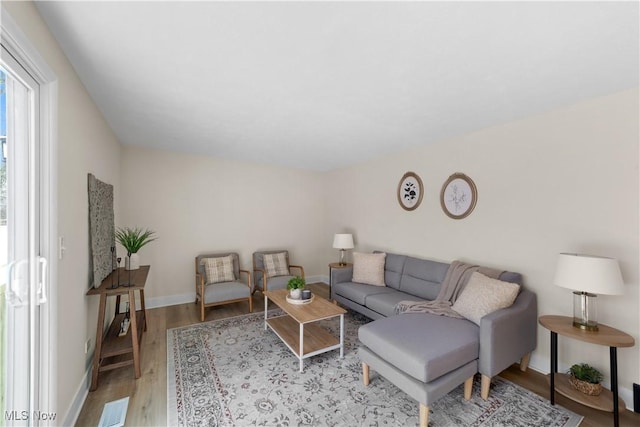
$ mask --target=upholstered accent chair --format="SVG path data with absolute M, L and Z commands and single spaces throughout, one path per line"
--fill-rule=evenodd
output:
M 220 305 L 238 302 L 247 301 L 249 306 L 249 312 L 253 311 L 252 295 L 253 291 L 250 271 L 240 269 L 240 263 L 238 254 L 233 252 L 222 252 L 224 253 L 206 254 L 195 257 L 195 278 L 196 296 L 195 303 L 200 302 L 200 313 L 201 321 L 205 320 L 205 308 Z M 241 274 L 245 275 L 246 281 L 241 280 Z
M 271 250 L 267 251 L 257 251 L 253 253 L 253 268 L 255 288 L 262 291 L 282 289 L 286 288 L 288 281 L 296 275 L 292 274 L 291 269 L 295 269 L 299 276 L 304 277 L 304 270 L 302 266 L 298 265 L 293 265 L 289 263 L 289 254 L 287 250 Z

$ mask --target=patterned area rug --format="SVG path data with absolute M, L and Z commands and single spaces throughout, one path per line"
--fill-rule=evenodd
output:
M 298 360 L 270 329 L 264 331 L 264 313 L 257 313 L 167 330 L 168 390 L 167 420 L 171 426 L 287 426 L 302 425 L 335 426 L 406 426 L 418 424 L 418 403 L 385 379 L 372 370 L 370 386 L 364 387 L 361 376 L 361 363 L 357 355 L 357 328 L 370 320 L 358 314 L 349 311 L 345 318 L 345 357 L 341 360 L 337 350 L 305 359 L 304 373 L 298 372 Z M 578 426 L 583 418 L 559 406 L 551 406 L 548 401 L 500 377 L 493 379 L 489 400 L 485 401 L 479 397 L 479 381 L 474 384 L 472 400 L 464 401 L 462 385 L 432 405 L 429 426 Z M 332 331 L 339 330 L 338 319 L 323 321 L 323 326 Z M 274 309 L 269 316 L 278 314 Z

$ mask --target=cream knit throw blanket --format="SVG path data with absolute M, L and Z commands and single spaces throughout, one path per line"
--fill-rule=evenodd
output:
M 431 301 L 401 301 L 396 304 L 395 309 L 395 314 L 408 313 L 427 313 L 457 318 L 464 318 L 452 309 L 451 307 L 463 290 L 474 272 L 478 272 L 488 277 L 496 279 L 501 275 L 502 271 L 461 262 L 456 260 L 451 263 L 443 281 L 441 289 L 435 300 Z

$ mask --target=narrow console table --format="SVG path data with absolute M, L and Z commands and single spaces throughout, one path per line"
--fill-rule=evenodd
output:
M 99 295 L 100 299 L 96 338 L 96 343 L 92 370 L 91 391 L 96 390 L 98 385 L 98 376 L 100 372 L 133 364 L 135 379 L 141 377 L 140 362 L 140 344 L 143 332 L 147 329 L 144 290 L 150 266 L 146 265 L 136 270 L 129 271 L 122 268 L 116 269 L 102 281 L 100 287 L 91 289 L 87 293 L 87 295 Z M 130 327 L 125 336 L 119 336 L 121 322 L 126 314 L 120 312 L 120 297 L 127 294 L 130 306 Z M 106 304 L 108 296 L 116 296 L 116 303 L 114 319 L 105 333 L 103 327 L 105 319 Z M 135 291 L 139 291 L 141 308 L 136 311 L 135 298 Z
M 612 412 L 614 416 L 614 426 L 619 427 L 619 409 L 625 410 L 625 403 L 618 396 L 617 369 L 617 347 L 631 347 L 635 344 L 633 337 L 619 330 L 602 324 L 598 324 L 599 331 L 590 331 L 577 328 L 573 326 L 573 317 L 547 315 L 539 317 L 539 323 L 551 332 L 551 367 L 549 376 L 550 388 L 550 404 L 555 405 L 555 391 L 577 402 L 595 409 Z M 604 389 L 599 396 L 589 396 L 575 389 L 570 385 L 568 375 L 557 373 L 558 369 L 557 338 L 558 334 L 570 338 L 598 345 L 610 347 L 611 390 Z

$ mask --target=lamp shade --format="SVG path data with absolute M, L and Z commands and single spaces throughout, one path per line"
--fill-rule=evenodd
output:
M 624 293 L 624 285 L 617 260 L 612 258 L 578 254 L 562 253 L 558 257 L 555 276 L 553 281 L 554 285 L 578 291 L 596 294 L 615 295 L 620 295 Z
M 335 234 L 333 242 L 333 248 L 338 249 L 354 249 L 354 244 L 352 234 Z

